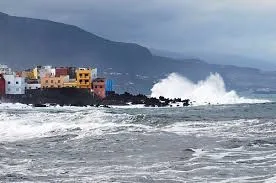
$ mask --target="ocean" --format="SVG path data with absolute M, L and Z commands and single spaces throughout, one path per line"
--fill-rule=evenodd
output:
M 187 182 L 218 182 L 222 183 L 233 182 L 249 182 L 253 183 L 266 182 L 276 182 L 276 103 L 266 103 L 264 104 L 245 104 L 198 106 L 179 108 L 110 108 L 76 107 L 57 107 L 39 108 L 18 104 L 0 104 L 0 182 L 132 182 L 162 182 L 166 183 Z

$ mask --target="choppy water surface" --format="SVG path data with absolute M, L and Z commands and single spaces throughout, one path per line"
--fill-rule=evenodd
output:
M 111 109 L 55 107 L 37 109 L 22 105 L 0 105 L 0 182 L 276 182 L 276 104 L 247 104 L 180 108 L 148 109 Z

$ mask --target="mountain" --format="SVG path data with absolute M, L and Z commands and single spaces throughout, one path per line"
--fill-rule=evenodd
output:
M 275 88 L 273 83 L 276 83 L 276 73 L 272 72 L 266 72 L 256 69 L 232 66 L 227 66 L 216 64 L 210 64 L 198 59 L 176 59 L 152 55 L 150 50 L 137 44 L 129 43 L 116 42 L 105 39 L 74 26 L 50 21 L 20 17 L 11 16 L 1 13 L 0 18 L 0 63 L 7 64 L 11 67 L 18 69 L 28 68 L 37 65 L 70 66 L 89 66 L 98 67 L 101 74 L 115 80 L 115 89 L 120 92 L 127 91 L 134 93 L 144 93 L 148 94 L 153 84 L 171 72 L 177 72 L 187 77 L 193 81 L 205 79 L 211 72 L 218 72 L 223 76 L 229 89 L 245 90 L 261 88 Z
M 194 58 L 203 59 L 209 63 L 213 64 L 228 65 L 233 65 L 241 67 L 247 67 L 258 68 L 262 70 L 272 71 L 276 70 L 276 64 L 272 62 L 269 61 L 252 58 L 247 58 L 249 57 L 244 56 L 229 54 L 208 53 L 192 52 L 184 52 L 186 53 L 168 51 L 164 50 L 156 49 L 152 48 L 150 50 L 153 55 L 155 55 L 177 59 L 181 59 Z
M 150 59 L 152 56 L 149 50 L 141 46 L 134 44 L 115 42 L 107 40 L 85 31 L 77 27 L 69 25 L 42 20 L 38 20 L 27 18 L 14 17 L 3 14 L 0 17 L 0 32 L 1 48 L 0 46 L 1 59 L 10 64 L 16 66 L 20 62 L 22 67 L 32 66 L 38 64 L 44 64 L 46 63 L 54 65 L 56 64 L 61 65 L 69 64 L 69 65 L 77 63 L 83 65 L 88 65 L 95 64 L 95 66 L 107 66 L 111 67 L 115 66 L 122 67 L 125 60 L 133 61 L 134 63 L 142 59 Z

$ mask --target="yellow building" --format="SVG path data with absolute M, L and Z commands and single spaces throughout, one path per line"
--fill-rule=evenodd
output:
M 64 82 L 63 87 L 66 88 L 77 88 L 77 82 L 75 81 L 70 81 L 68 82 Z
M 68 83 L 69 81 L 69 76 L 62 76 L 58 77 L 45 77 L 41 78 L 41 88 L 62 88 L 64 87 L 64 83 Z
M 87 88 L 91 89 L 92 85 L 92 78 L 91 73 L 92 73 L 90 68 L 80 68 L 76 70 L 76 76 L 77 88 Z
M 33 70 L 29 71 L 30 70 L 26 71 L 23 71 L 22 73 L 22 77 L 24 77 L 28 79 L 32 80 L 36 79 L 34 75 Z

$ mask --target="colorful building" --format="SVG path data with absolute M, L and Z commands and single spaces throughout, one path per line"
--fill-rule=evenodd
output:
M 107 79 L 106 82 L 106 86 L 105 87 L 107 92 L 109 92 L 113 91 L 113 81 L 111 79 Z
M 37 83 L 38 84 L 32 83 L 27 83 L 26 86 L 26 90 L 32 90 L 41 89 L 41 84 Z
M 69 75 L 68 72 L 69 74 L 68 69 L 69 68 L 63 67 L 59 67 L 55 68 L 55 77 L 57 77 Z
M 105 82 L 105 78 L 97 78 L 93 80 L 93 90 L 94 94 L 101 98 L 105 98 L 106 97 Z
M 7 75 L 12 74 L 12 72 L 11 68 L 10 68 L 6 65 L 4 65 L 0 64 L 0 74 L 9 74 Z
M 63 88 L 64 84 L 64 83 L 69 82 L 69 76 L 61 76 L 59 77 L 45 77 L 41 78 L 41 88 L 45 89 L 46 88 Z
M 21 95 L 25 94 L 26 83 L 25 82 L 25 78 L 23 77 L 18 76 L 14 74 L 9 74 L 11 75 L 4 75 L 6 86 L 5 84 L 6 94 L 9 95 Z
M 24 70 L 26 71 L 22 71 L 21 76 L 27 78 L 25 79 L 30 79 L 31 80 L 35 79 L 35 77 L 33 71 L 34 70 Z
M 92 80 L 98 78 L 97 74 L 98 72 L 97 73 L 97 68 L 93 68 L 91 72 L 91 74 Z
M 93 88 L 92 87 L 91 83 L 92 85 L 91 69 L 89 68 L 80 68 L 76 70 L 76 74 L 77 88 L 85 88 L 89 89 Z
M 39 81 L 37 80 L 28 80 L 27 85 L 26 83 L 26 88 L 24 89 L 29 90 L 41 89 L 41 85 Z
M 6 91 L 5 86 L 6 88 L 6 84 L 5 79 L 3 74 L 0 74 L 0 97 L 5 95 Z
M 95 95 L 101 98 L 105 98 L 108 91 L 112 91 L 113 84 L 111 80 L 105 80 L 105 78 L 97 78 L 97 68 L 87 68 L 65 67 L 58 67 L 54 68 L 50 66 L 38 66 L 33 69 L 31 69 L 20 72 L 15 73 L 9 68 L 5 65 L 0 65 L 0 96 L 9 95 L 24 95 L 26 90 L 33 90 L 51 88 L 77 88 L 88 89 L 94 92 Z
M 76 79 L 76 72 L 77 68 L 75 67 L 69 67 L 68 70 L 69 79 Z
M 39 73 L 40 79 L 46 77 L 55 77 L 55 75 L 53 75 L 52 70 L 53 72 L 52 66 L 43 66 L 39 71 Z
M 33 71 L 34 79 L 40 79 L 40 72 L 39 74 L 41 67 L 42 66 L 38 66 L 34 68 Z
M 69 82 L 64 82 L 64 83 L 63 87 L 66 88 L 77 88 L 77 84 L 76 80 L 69 80 Z

